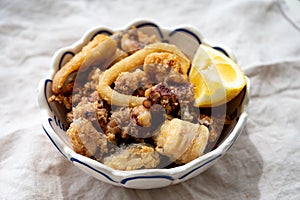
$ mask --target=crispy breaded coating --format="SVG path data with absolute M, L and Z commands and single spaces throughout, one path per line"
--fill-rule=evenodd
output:
M 159 164 L 160 160 L 159 155 L 154 149 L 154 148 L 148 145 L 139 143 L 141 144 L 132 144 L 127 147 L 124 148 L 120 148 L 119 151 L 105 158 L 104 157 L 103 163 L 108 166 L 115 169 L 122 170 L 127 170 L 125 171 L 132 170 L 143 169 L 154 168 Z
M 48 99 L 50 103 L 51 102 L 58 102 L 59 104 L 63 104 L 66 109 L 70 110 L 72 107 L 72 97 L 71 95 L 61 94 L 56 94 L 58 95 L 53 95 Z
M 182 69 L 186 67 L 186 66 L 181 63 L 179 56 L 174 53 L 164 52 L 155 52 L 146 56 L 143 67 L 144 71 L 152 78 L 150 79 L 156 82 L 156 83 L 163 82 L 168 77 L 176 77 L 180 82 L 183 78 L 183 80 L 187 80 L 187 74 L 184 72 L 188 70 Z
M 120 73 L 120 74 L 114 83 L 115 85 L 114 90 L 123 94 L 130 95 L 131 95 L 139 88 L 144 86 L 148 83 L 150 82 L 145 72 L 139 69 L 134 70 L 136 71 L 130 72 L 124 72 Z
M 158 126 L 154 123 L 151 127 L 151 116 L 150 112 L 146 109 L 140 109 L 140 107 L 128 108 L 130 107 L 121 107 L 117 109 L 112 111 L 111 110 L 111 115 L 109 121 L 107 125 L 107 129 L 105 133 L 110 142 L 114 142 L 116 145 L 125 140 L 125 141 L 130 139 L 135 140 L 139 140 L 143 138 L 147 138 L 151 137 L 153 130 Z
M 152 119 L 151 114 L 148 108 L 145 108 L 142 104 L 141 106 L 137 106 L 133 108 L 131 114 L 131 118 L 134 119 L 136 124 L 142 127 L 147 127 L 151 126 L 151 123 Z
M 144 47 L 145 45 L 154 43 L 158 41 L 155 35 L 149 36 L 140 31 L 139 31 L 136 29 L 129 29 L 122 37 L 120 43 L 121 41 L 121 48 L 126 52 L 132 53 Z
M 175 94 L 171 89 L 160 83 L 146 90 L 145 93 L 146 101 L 147 101 L 151 102 L 152 106 L 153 104 L 157 104 L 162 105 L 163 109 L 164 108 L 167 115 L 177 116 L 180 109 L 180 105 L 177 98 Z
M 192 141 L 192 142 L 189 147 L 180 157 L 180 158 L 175 161 L 178 164 L 184 164 L 189 162 L 201 156 L 202 156 L 207 144 L 209 135 L 209 131 L 208 131 L 207 127 L 206 127 L 202 125 L 198 126 L 198 128 Z
M 63 88 L 65 81 L 69 75 L 73 72 L 77 71 L 81 66 L 85 71 L 89 67 L 93 65 L 105 62 L 113 56 L 116 50 L 116 42 L 108 36 L 100 34 L 95 37 L 95 38 L 82 48 L 82 50 L 78 53 L 69 61 L 55 74 L 53 78 L 52 91 L 56 94 L 60 92 Z
M 63 89 L 60 93 L 51 95 L 49 99 L 48 98 L 49 102 L 56 102 L 60 104 L 64 105 L 64 107 L 68 110 L 70 110 L 72 107 L 72 100 L 73 100 L 72 96 L 74 81 L 73 79 L 71 82 L 67 83 Z
M 77 120 L 72 123 L 67 131 L 67 135 L 70 137 L 73 148 L 75 152 L 88 157 L 92 157 L 98 160 L 99 161 L 101 161 L 104 155 L 108 153 L 109 153 L 109 145 L 107 140 L 104 134 L 100 132 L 97 131 L 93 126 L 91 122 L 86 119 L 79 119 L 81 120 Z
M 138 97 L 129 95 L 125 95 L 113 90 L 110 86 L 117 78 L 122 72 L 133 70 L 137 68 L 143 64 L 145 59 L 148 54 L 155 52 L 170 52 L 176 54 L 181 63 L 182 69 L 183 74 L 186 74 L 190 66 L 190 62 L 188 58 L 174 45 L 169 44 L 165 43 L 155 43 L 146 46 L 142 49 L 114 64 L 111 68 L 107 69 L 99 78 L 99 82 L 97 88 L 97 90 L 100 94 L 108 103 L 112 105 L 123 106 L 133 106 L 142 105 L 145 99 L 144 97 Z
M 175 73 L 179 74 L 180 65 L 178 61 L 177 56 L 174 54 L 164 52 L 162 53 L 152 53 L 148 55 L 145 59 L 143 67 L 144 71 L 148 74 L 151 80 L 156 83 L 164 82 L 164 79 L 170 75 L 171 73 Z
M 182 163 L 186 163 L 202 155 L 204 151 L 207 144 L 208 136 L 209 136 L 208 129 L 204 126 L 197 124 L 195 124 L 175 118 L 173 120 L 167 121 L 161 126 L 160 131 L 154 138 L 156 145 L 156 150 L 163 155 L 170 157 L 171 160 L 181 164 Z

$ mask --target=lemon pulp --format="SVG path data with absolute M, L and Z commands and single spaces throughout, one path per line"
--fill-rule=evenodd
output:
M 194 84 L 195 88 L 195 106 L 204 107 L 211 107 L 220 105 L 228 102 L 238 95 L 245 86 L 246 84 L 246 79 L 244 74 L 239 66 L 231 59 L 219 51 L 212 48 L 208 46 L 201 44 L 197 50 L 193 59 L 191 69 L 189 74 L 189 78 L 190 82 Z

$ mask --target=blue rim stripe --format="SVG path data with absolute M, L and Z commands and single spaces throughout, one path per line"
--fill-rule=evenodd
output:
M 64 125 L 65 124 L 62 124 L 60 120 L 55 116 L 57 115 L 54 115 L 54 119 L 55 123 L 61 130 L 66 131 L 67 131 L 67 130 Z M 52 126 L 51 123 L 50 125 Z
M 95 171 L 103 176 L 109 180 L 115 183 L 119 183 L 118 182 L 114 180 L 110 177 L 104 173 L 98 170 L 83 162 L 73 157 L 72 156 L 70 160 L 73 162 L 76 162 L 89 168 Z
M 71 55 L 74 57 L 75 55 L 75 53 L 70 51 L 65 51 L 67 52 L 64 52 L 60 59 L 58 67 L 58 70 L 60 70 L 62 66 L 61 66 L 64 59 L 66 55 L 70 54 Z
M 124 184 L 126 184 L 126 182 L 137 179 L 150 179 L 159 178 L 166 179 L 171 181 L 175 180 L 170 176 L 162 175 L 158 175 L 154 176 L 140 176 L 132 177 L 124 179 L 119 183 Z
M 189 175 L 200 168 L 209 163 L 213 161 L 222 156 L 222 154 L 217 155 L 219 156 L 212 158 L 214 159 L 211 159 L 199 166 L 195 168 L 187 173 L 180 177 L 178 178 L 181 179 L 182 179 Z
M 44 127 L 43 125 L 42 127 L 43 129 L 46 134 L 56 148 L 66 159 L 68 159 L 66 155 L 64 155 L 64 154 L 54 141 Z M 50 117 L 48 120 L 49 122 Z
M 101 30 L 97 31 L 91 38 L 90 41 L 94 39 L 97 35 L 102 34 L 109 35 L 109 36 L 113 34 L 113 32 L 108 30 Z
M 183 32 L 188 34 L 195 38 L 199 45 L 200 44 L 202 43 L 199 37 L 198 36 L 198 35 L 191 31 L 187 29 L 183 28 L 180 28 L 176 29 L 170 32 L 169 35 L 171 37 L 175 34 L 179 32 Z
M 52 109 L 48 100 L 47 93 L 47 87 L 48 83 L 52 83 L 52 80 L 50 79 L 46 79 L 44 83 L 44 93 L 45 99 L 51 112 L 52 112 Z
M 223 48 L 215 46 L 216 47 L 211 47 L 214 48 L 216 50 L 217 50 L 221 52 L 225 55 L 230 58 L 230 56 L 228 54 Z

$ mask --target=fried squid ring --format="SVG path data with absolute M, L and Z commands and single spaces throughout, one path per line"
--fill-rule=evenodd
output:
M 54 76 L 53 80 L 52 89 L 53 93 L 59 93 L 62 89 L 67 78 L 72 72 L 76 71 L 80 68 L 85 71 L 92 65 L 102 64 L 115 54 L 117 46 L 116 41 L 107 36 L 100 34 L 95 37 L 95 38 L 82 48 L 82 50 L 78 53 L 59 70 Z
M 190 66 L 190 62 L 188 58 L 174 45 L 165 43 L 155 43 L 146 46 L 146 47 L 123 59 L 115 64 L 110 68 L 100 75 L 99 82 L 97 86 L 97 90 L 103 99 L 104 98 L 110 105 L 125 106 L 135 106 L 142 105 L 144 100 L 147 98 L 143 97 L 138 97 L 119 93 L 111 88 L 110 86 L 122 72 L 126 72 L 134 69 L 142 65 L 147 55 L 151 53 L 158 52 L 167 52 L 176 54 L 179 58 L 180 64 L 181 62 L 181 67 L 180 72 L 186 75 Z

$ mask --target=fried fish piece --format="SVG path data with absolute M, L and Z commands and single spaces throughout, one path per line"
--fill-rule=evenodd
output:
M 178 164 L 182 164 L 187 163 L 202 155 L 206 147 L 209 135 L 209 131 L 205 126 L 188 122 L 177 118 L 170 120 L 166 120 L 164 124 L 161 127 L 160 131 L 154 138 L 156 145 L 156 150 L 163 155 L 168 156 L 170 160 L 174 161 Z
M 120 148 L 116 153 L 109 156 L 105 158 L 104 159 L 103 163 L 108 166 L 115 169 L 128 171 L 129 170 L 133 170 L 145 168 L 154 168 L 159 164 L 160 160 L 159 154 L 156 152 L 152 146 L 140 143 L 141 144 L 132 144 L 127 147 Z
M 69 128 L 66 133 L 70 138 L 71 142 L 71 143 L 75 152 L 88 157 L 92 157 L 99 161 L 103 159 L 104 155 L 108 153 L 112 150 L 111 145 L 106 138 L 104 134 L 99 132 L 93 127 L 92 122 L 86 119 L 80 119 L 71 123 L 71 124 Z
M 115 54 L 117 47 L 116 42 L 108 36 L 101 34 L 95 37 L 95 38 L 82 48 L 82 50 L 78 53 L 69 61 L 54 75 L 53 80 L 52 89 L 53 93 L 59 93 L 62 89 L 67 78 L 71 73 L 77 71 L 81 68 L 82 70 L 86 70 L 88 68 L 92 65 L 97 65 L 105 62 L 110 59 Z

